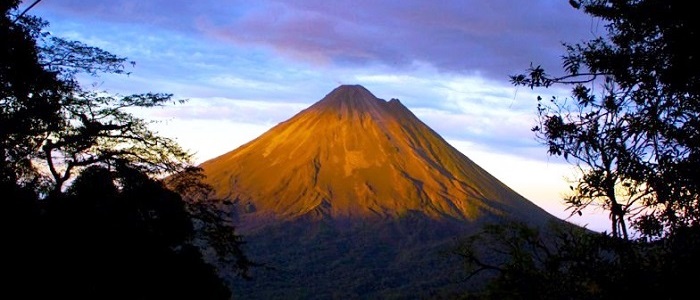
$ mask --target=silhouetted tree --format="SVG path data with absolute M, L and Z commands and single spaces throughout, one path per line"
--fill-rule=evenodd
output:
M 252 279 L 249 272 L 251 268 L 263 266 L 262 264 L 251 261 L 242 250 L 245 243 L 242 237 L 236 234 L 232 220 L 216 206 L 221 201 L 212 201 L 213 188 L 202 180 L 206 177 L 200 167 L 189 167 L 181 172 L 167 178 L 165 183 L 169 188 L 183 196 L 188 210 L 192 215 L 196 233 L 197 244 L 204 253 L 213 252 L 214 258 L 211 262 L 219 266 L 222 274 L 234 274 L 247 280 Z M 235 278 L 225 278 L 230 281 Z
M 10 1 L 4 8 L 1 21 L 3 46 L 1 61 L 2 89 L 0 93 L 0 148 L 4 153 L 1 169 L 3 179 L 10 181 L 38 181 L 43 179 L 36 169 L 48 169 L 49 187 L 52 193 L 60 193 L 65 184 L 78 169 L 96 164 L 111 165 L 127 163 L 148 174 L 155 175 L 173 173 L 181 170 L 189 164 L 191 156 L 172 140 L 158 135 L 148 128 L 149 122 L 134 116 L 126 110 L 133 108 L 145 108 L 165 105 L 174 102 L 171 94 L 147 93 L 124 96 L 95 91 L 84 91 L 76 78 L 78 74 L 99 75 L 105 73 L 124 74 L 127 60 L 95 47 L 53 36 L 44 30 L 48 23 L 38 18 L 26 14 L 19 16 L 16 12 L 19 1 Z
M 600 299 L 633 298 L 679 299 L 692 290 L 692 283 L 686 274 L 699 266 L 698 229 L 683 228 L 661 239 L 653 241 L 638 240 L 634 241 L 621 239 L 560 223 L 553 223 L 547 228 L 534 228 L 518 222 L 487 226 L 479 233 L 462 240 L 454 252 L 463 258 L 471 279 L 490 279 L 483 289 L 473 291 L 463 298 L 484 299 Z
M 0 94 L 0 162 L 0 181 L 23 184 L 37 180 L 37 174 L 31 160 L 40 148 L 42 141 L 41 136 L 58 128 L 61 120 L 59 113 L 62 95 L 70 88 L 53 73 L 45 69 L 41 62 L 41 54 L 36 39 L 43 35 L 38 29 L 46 24 L 39 19 L 27 16 L 18 19 L 13 15 L 20 1 L 3 1 L 0 6 L 2 10 L 0 18 Z
M 4 242 L 0 263 L 4 279 L 3 292 L 14 297 L 29 298 L 63 297 L 100 299 L 111 298 L 143 299 L 149 298 L 227 299 L 231 294 L 213 266 L 205 262 L 195 242 L 192 211 L 178 193 L 167 188 L 155 175 L 167 175 L 187 170 L 191 156 L 172 140 L 159 136 L 148 128 L 149 123 L 130 114 L 127 110 L 165 105 L 173 101 L 171 94 L 149 93 L 124 96 L 83 89 L 76 78 L 77 74 L 125 73 L 126 59 L 87 45 L 53 36 L 46 31 L 47 22 L 17 10 L 21 1 L 12 0 L 0 2 L 0 188 L 1 234 Z M 234 237 L 228 245 L 238 246 L 242 241 L 228 225 L 205 224 L 211 226 L 226 226 L 228 237 Z M 219 255 L 244 257 L 238 248 L 225 248 Z M 75 174 L 81 174 L 64 190 L 65 185 Z
M 631 219 L 635 227 L 645 236 L 657 236 L 680 227 L 697 225 L 700 220 L 699 200 L 700 182 L 696 173 L 700 166 L 700 66 L 697 48 L 691 45 L 698 37 L 698 20 L 687 13 L 692 7 L 690 2 L 677 0 L 669 1 L 650 0 L 636 1 L 601 0 L 569 1 L 575 7 L 603 21 L 607 30 L 606 36 L 576 44 L 565 44 L 566 52 L 563 58 L 564 76 L 552 76 L 539 66 L 530 68 L 526 74 L 510 76 L 513 84 L 532 87 L 571 86 L 572 99 L 551 98 L 547 103 L 538 97 L 539 125 L 532 128 L 549 148 L 549 154 L 561 156 L 579 165 L 582 175 L 572 188 L 574 193 L 565 200 L 577 214 L 590 205 L 599 205 L 610 212 L 612 236 L 628 238 L 626 219 Z
M 40 260 L 44 262 L 33 271 L 51 275 L 45 282 L 38 283 L 52 292 L 46 294 L 53 297 L 64 296 L 82 298 L 149 298 L 230 299 L 230 291 L 213 266 L 205 262 L 198 248 L 192 244 L 194 230 L 191 218 L 180 196 L 136 169 L 122 167 L 111 170 L 97 166 L 92 166 L 82 171 L 63 196 L 48 199 L 45 224 L 42 230 L 43 246 L 48 250 Z M 30 292 L 24 296 L 38 296 Z
M 574 214 L 597 204 L 610 213 L 612 235 L 592 233 L 581 230 L 536 230 L 520 224 L 495 225 L 462 243 L 457 253 L 463 257 L 469 269 L 477 273 L 492 271 L 494 279 L 484 292 L 471 295 L 477 298 L 546 299 L 682 298 L 693 291 L 693 283 L 685 274 L 700 267 L 700 247 L 697 241 L 700 233 L 700 182 L 697 175 L 700 165 L 700 67 L 698 52 L 691 44 L 698 36 L 698 20 L 690 15 L 691 3 L 677 0 L 570 0 L 573 6 L 604 22 L 608 35 L 576 44 L 565 44 L 566 52 L 563 58 L 564 75 L 552 76 L 539 66 L 531 66 L 527 73 L 510 76 L 514 85 L 534 88 L 561 85 L 571 88 L 571 98 L 552 97 L 548 102 L 538 97 L 539 124 L 532 129 L 548 148 L 549 155 L 561 156 L 577 165 L 581 174 L 572 188 L 573 194 L 565 199 Z M 642 235 L 636 240 L 628 233 L 628 220 Z

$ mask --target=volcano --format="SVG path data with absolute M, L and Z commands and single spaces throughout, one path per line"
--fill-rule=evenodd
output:
M 304 299 L 336 297 L 341 290 L 348 297 L 383 297 L 389 295 L 413 295 L 418 291 L 437 290 L 454 283 L 448 276 L 457 272 L 454 261 L 429 255 L 456 237 L 473 232 L 486 223 L 513 220 L 539 226 L 555 218 L 505 185 L 452 146 L 420 120 L 397 99 L 382 100 L 360 85 L 341 85 L 319 101 L 241 147 L 200 164 L 207 181 L 214 189 L 217 198 L 228 204 L 225 209 L 235 220 L 235 226 L 248 240 L 253 255 L 283 267 L 285 275 L 263 273 L 254 288 L 239 290 L 247 298 L 271 298 L 294 295 Z M 422 269 L 419 281 L 407 270 Z M 304 284 L 300 277 L 315 283 Z
M 421 121 L 397 99 L 386 101 L 376 97 L 369 91 L 360 85 L 342 85 L 311 106 L 250 142 L 232 151 L 200 164 L 207 176 L 207 183 L 213 186 L 218 199 L 227 199 L 241 206 L 243 221 L 266 220 L 288 221 L 301 218 L 342 220 L 394 218 L 408 212 L 419 213 L 436 220 L 449 218 L 471 222 L 494 217 L 505 217 L 538 223 L 551 217 L 548 213 L 519 195 L 457 150 Z

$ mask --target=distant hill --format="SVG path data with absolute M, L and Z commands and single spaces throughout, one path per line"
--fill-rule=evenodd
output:
M 273 265 L 277 270 L 257 270 L 255 282 L 236 283 L 236 293 L 246 299 L 296 298 L 300 299 L 345 297 L 384 298 L 395 296 L 402 298 L 434 296 L 465 288 L 459 277 L 461 268 L 453 256 L 442 254 L 456 238 L 472 233 L 485 223 L 516 220 L 539 226 L 556 218 L 515 192 L 450 145 L 396 99 L 385 102 L 360 85 L 341 85 L 311 106 L 241 147 L 201 164 L 209 184 L 213 186 L 223 210 L 232 216 L 239 231 L 248 241 L 248 252 L 251 258 Z

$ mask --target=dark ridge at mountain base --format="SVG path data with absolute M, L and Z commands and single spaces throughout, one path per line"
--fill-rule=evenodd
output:
M 280 223 L 246 235 L 247 251 L 253 260 L 266 263 L 269 268 L 258 268 L 253 272 L 254 280 L 249 282 L 238 282 L 234 287 L 233 294 L 239 299 L 429 299 L 450 298 L 478 287 L 479 280 L 467 281 L 462 262 L 452 251 L 459 238 L 470 235 L 473 231 L 455 222 L 439 222 L 416 213 L 389 221 L 358 224 L 350 228 L 342 228 L 326 222 L 298 221 Z

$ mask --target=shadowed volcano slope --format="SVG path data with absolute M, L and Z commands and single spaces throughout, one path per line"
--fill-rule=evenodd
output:
M 411 213 L 418 213 L 436 220 L 459 220 L 469 224 L 493 218 L 511 218 L 534 224 L 541 224 L 553 217 L 506 186 L 453 147 L 421 121 L 398 100 L 385 101 L 376 97 L 364 87 L 357 85 L 342 85 L 311 106 L 266 132 L 254 140 L 232 151 L 200 164 L 219 198 L 231 200 L 239 209 L 241 224 L 256 223 L 251 220 L 268 220 L 290 221 L 299 219 L 314 220 L 387 220 Z

